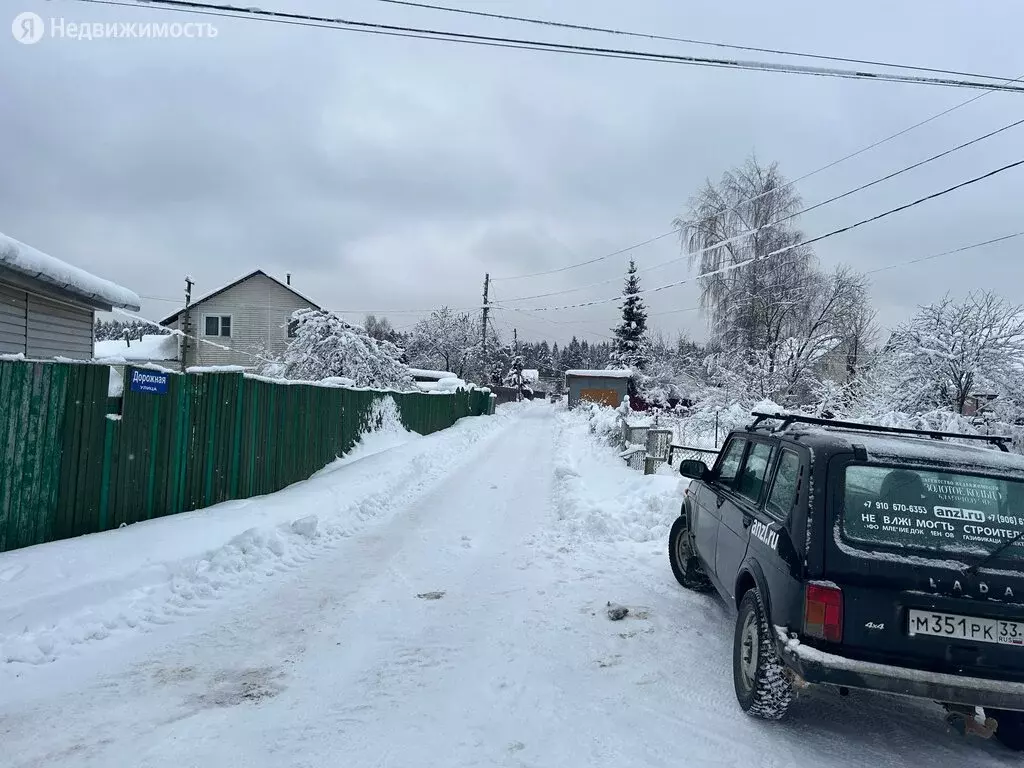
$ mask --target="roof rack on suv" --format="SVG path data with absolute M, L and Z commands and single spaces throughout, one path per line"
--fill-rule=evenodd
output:
M 979 435 L 883 426 L 814 417 L 791 413 L 773 414 L 754 411 L 751 415 L 755 417 L 754 422 L 747 429 L 754 430 L 763 422 L 769 420 L 778 420 L 782 422 L 774 431 L 782 431 L 794 423 L 810 424 L 847 430 L 854 430 L 890 434 L 922 436 L 934 439 L 952 438 L 983 441 L 991 443 L 1004 452 L 1008 452 L 1007 443 L 1012 437 L 999 435 Z

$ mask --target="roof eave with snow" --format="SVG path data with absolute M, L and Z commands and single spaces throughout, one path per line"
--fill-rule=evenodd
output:
M 0 274 L 6 273 L 11 281 L 25 287 L 23 283 L 33 281 L 73 300 L 99 310 L 109 311 L 115 307 L 138 311 L 142 305 L 139 296 L 130 290 L 42 252 L 0 232 Z
M 632 375 L 632 371 L 627 369 L 614 369 L 610 370 L 568 370 L 564 373 L 568 377 L 612 378 L 623 379 L 629 379 Z

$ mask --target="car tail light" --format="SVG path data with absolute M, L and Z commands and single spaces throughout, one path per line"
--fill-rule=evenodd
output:
M 811 583 L 806 586 L 804 617 L 804 630 L 807 635 L 833 642 L 841 642 L 843 631 L 842 621 L 843 617 L 843 592 L 836 586 Z

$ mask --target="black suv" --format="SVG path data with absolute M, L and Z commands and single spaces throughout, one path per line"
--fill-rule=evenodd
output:
M 691 590 L 713 587 L 737 613 L 733 652 L 734 686 L 740 705 L 749 714 L 770 720 L 784 716 L 796 689 L 812 684 L 873 690 L 933 700 L 947 708 L 947 720 L 963 732 L 995 737 L 1011 748 L 1024 749 L 1024 457 L 1007 453 L 1006 438 L 896 429 L 785 414 L 757 414 L 748 429 L 731 433 L 711 470 L 698 460 L 682 461 L 680 474 L 692 479 L 669 537 L 670 562 L 676 579 Z M 987 441 L 991 446 L 951 442 L 947 439 Z M 985 719 L 976 717 L 975 707 L 984 708 Z

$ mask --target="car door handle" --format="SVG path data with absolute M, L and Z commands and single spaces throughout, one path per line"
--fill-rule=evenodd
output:
M 749 528 L 752 524 L 754 520 L 754 516 L 750 513 L 744 512 L 743 521 L 743 528 Z

